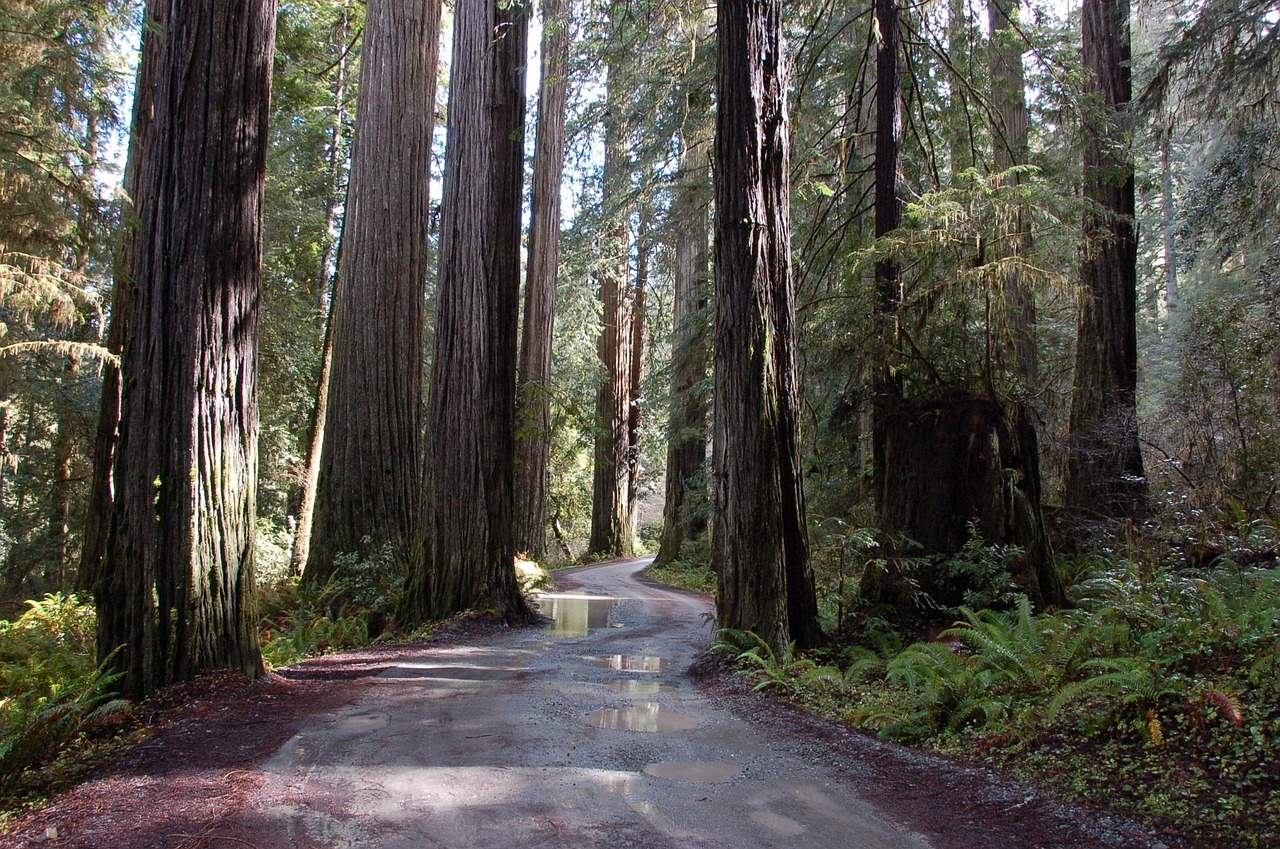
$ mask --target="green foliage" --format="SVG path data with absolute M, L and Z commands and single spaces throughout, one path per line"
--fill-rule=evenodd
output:
M 712 595 L 716 592 L 716 575 L 711 566 L 712 560 L 711 541 L 710 534 L 704 534 L 683 541 L 678 559 L 662 566 L 654 564 L 646 568 L 646 574 L 663 583 Z
M 87 730 L 105 719 L 130 708 L 128 702 L 113 697 L 112 686 L 116 678 L 106 674 L 94 662 L 94 615 L 91 607 L 72 596 L 53 594 L 27 602 L 28 610 L 14 622 L 0 620 L 0 754 L 0 794 L 10 795 L 22 786 L 26 772 L 43 765 L 80 739 Z
M 820 685 L 842 687 L 845 681 L 839 669 L 828 665 L 819 665 L 811 659 L 798 655 L 794 641 L 780 653 L 776 653 L 763 639 L 753 632 L 723 627 L 717 633 L 717 639 L 708 650 L 723 656 L 732 664 L 747 670 L 747 674 L 756 680 L 754 690 L 758 691 L 774 689 L 788 695 L 795 696 Z
M 384 631 L 398 602 L 405 573 L 404 564 L 387 542 L 380 551 L 367 559 L 352 553 L 343 553 L 335 557 L 334 577 L 322 586 L 316 587 L 305 583 L 296 577 L 287 577 L 265 588 L 262 606 L 261 638 L 264 660 L 272 667 L 286 666 L 299 660 L 329 652 L 366 646 Z

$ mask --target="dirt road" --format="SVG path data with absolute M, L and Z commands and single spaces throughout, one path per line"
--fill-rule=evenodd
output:
M 377 676 L 364 699 L 293 737 L 264 767 L 268 779 L 252 799 L 262 825 L 301 846 L 454 847 L 620 846 L 625 847 L 868 847 L 906 849 L 929 844 L 887 821 L 837 777 L 787 752 L 773 750 L 749 724 L 711 703 L 684 675 L 710 634 L 705 600 L 638 582 L 634 575 L 648 561 L 632 560 L 579 571 L 573 577 L 582 589 L 545 598 L 543 612 L 556 615 L 556 625 L 542 632 L 515 631 L 481 646 L 433 650 L 398 662 Z

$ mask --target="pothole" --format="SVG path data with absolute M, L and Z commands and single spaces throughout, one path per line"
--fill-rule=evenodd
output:
M 540 613 L 552 619 L 552 623 L 546 632 L 555 637 L 582 637 L 597 629 L 610 627 L 612 614 L 617 598 L 578 594 L 556 593 L 541 595 L 537 601 Z
M 671 692 L 677 689 L 676 685 L 661 682 L 649 679 L 618 679 L 604 683 L 605 687 L 625 694 L 636 695 L 655 695 L 667 692 Z
M 738 765 L 725 762 L 685 761 L 654 762 L 645 766 L 644 772 L 651 776 L 669 780 L 696 783 L 723 783 L 733 781 L 741 774 L 742 768 Z
M 651 702 L 643 702 L 627 708 L 598 710 L 584 717 L 584 721 L 590 725 L 603 729 L 652 733 L 689 730 L 698 726 L 697 718 L 670 709 L 659 703 Z
M 660 672 L 666 665 L 665 659 L 656 656 L 624 655 L 616 655 L 594 656 L 585 658 L 592 664 L 617 671 L 640 672 Z

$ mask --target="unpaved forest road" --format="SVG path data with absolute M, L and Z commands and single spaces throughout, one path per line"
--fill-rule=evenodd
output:
M 342 847 L 447 847 L 451 849 L 631 847 L 908 849 L 1165 849 L 1185 845 L 1109 815 L 1065 806 L 997 775 L 878 742 L 712 676 L 695 683 L 688 668 L 711 637 L 709 601 L 637 580 L 646 560 L 635 559 L 578 570 L 559 581 L 577 587 L 555 601 L 557 629 L 461 628 L 428 645 L 373 648 L 306 661 L 264 681 L 248 682 L 233 675 L 183 684 L 168 696 L 178 710 L 139 745 L 46 806 L 19 817 L 0 839 L 0 848 L 175 849 Z M 584 595 L 610 596 L 617 602 L 587 600 Z
M 269 779 L 255 797 L 257 814 L 300 845 L 403 847 L 783 847 L 926 847 L 923 841 L 884 821 L 849 788 L 792 755 L 773 751 L 746 722 L 712 705 L 684 674 L 710 636 L 705 600 L 638 582 L 633 575 L 648 561 L 630 560 L 576 572 L 572 578 L 582 589 L 555 600 L 562 632 L 514 631 L 480 646 L 431 650 L 418 659 L 402 660 L 377 676 L 365 699 L 294 737 L 264 767 Z M 588 603 L 583 594 L 617 598 L 610 615 L 607 602 Z

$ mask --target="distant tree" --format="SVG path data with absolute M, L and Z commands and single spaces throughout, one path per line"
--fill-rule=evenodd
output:
M 670 413 L 667 430 L 667 455 L 663 526 L 656 563 L 669 563 L 677 559 L 685 541 L 706 531 L 706 512 L 697 510 L 698 501 L 706 502 L 706 463 L 710 400 L 703 386 L 707 377 L 709 358 L 707 318 L 709 271 L 709 243 L 708 220 L 711 186 L 708 152 L 705 138 L 699 138 L 694 123 L 709 107 L 705 93 L 696 89 L 687 93 L 687 122 L 680 138 L 680 156 L 668 226 L 675 230 L 674 247 L 675 255 Z
M 1133 157 L 1126 139 L 1126 120 L 1132 96 L 1129 0 L 1085 0 L 1082 15 L 1082 43 L 1085 69 L 1089 76 L 1085 94 L 1089 100 L 1085 124 L 1084 197 L 1089 206 L 1084 218 L 1084 258 L 1080 271 L 1080 298 L 1076 362 L 1071 411 L 1071 433 L 1065 480 L 1065 500 L 1069 505 L 1114 518 L 1132 517 L 1146 509 L 1147 485 L 1138 438 L 1136 297 L 1137 277 L 1137 240 L 1135 228 L 1135 174 Z
M 273 0 L 240 0 L 217 5 L 171 6 L 159 55 L 153 124 L 142 162 L 138 207 L 140 221 L 128 337 L 124 349 L 120 435 L 115 462 L 116 499 L 98 596 L 98 642 L 101 659 L 124 674 L 121 685 L 127 693 L 145 693 L 211 668 L 232 668 L 254 676 L 262 671 L 254 610 L 254 519 L 256 511 L 258 309 L 261 285 L 261 223 L 275 11 Z
M 815 590 L 809 560 L 799 442 L 795 310 L 790 241 L 788 66 L 783 37 L 782 4 L 776 0 L 724 0 L 717 8 L 718 57 L 717 64 L 715 283 L 714 565 L 718 578 L 717 613 L 721 627 L 753 630 L 777 651 L 794 641 L 803 648 L 813 645 L 819 636 Z
M 634 291 L 629 282 L 629 229 L 623 198 L 627 196 L 630 173 L 623 110 L 627 92 L 618 57 L 611 58 L 607 73 L 606 112 L 604 118 L 604 166 L 601 205 L 604 222 L 599 244 L 601 258 L 599 266 L 600 332 L 596 346 L 601 369 L 596 396 L 595 446 L 593 464 L 591 528 L 588 553 L 606 556 L 626 556 L 634 553 L 634 531 L 629 488 L 629 436 L 632 336 L 634 314 Z
M 491 0 L 460 0 L 455 20 L 441 232 L 439 288 L 428 422 L 429 434 L 426 530 L 423 556 L 412 564 L 399 614 L 404 624 L 416 624 L 470 609 L 494 610 L 509 623 L 527 622 L 533 615 L 519 589 L 514 568 L 514 473 L 520 217 L 523 175 L 524 78 L 528 7 L 522 4 L 500 5 Z
M 551 410 L 550 387 L 561 217 L 560 200 L 564 165 L 570 35 L 570 3 L 566 0 L 545 0 L 542 10 L 543 22 L 538 118 L 533 166 L 530 226 L 524 316 L 521 338 L 516 470 L 516 549 L 536 559 L 546 554 L 547 498 L 547 468 L 551 436 Z
M 336 555 L 345 552 L 372 553 L 387 543 L 406 553 L 417 541 L 421 511 L 422 463 L 422 354 L 427 263 L 429 181 L 441 7 L 438 0 L 374 0 L 367 6 L 355 135 L 332 320 L 332 359 L 312 536 L 304 579 L 322 584 L 333 574 Z

